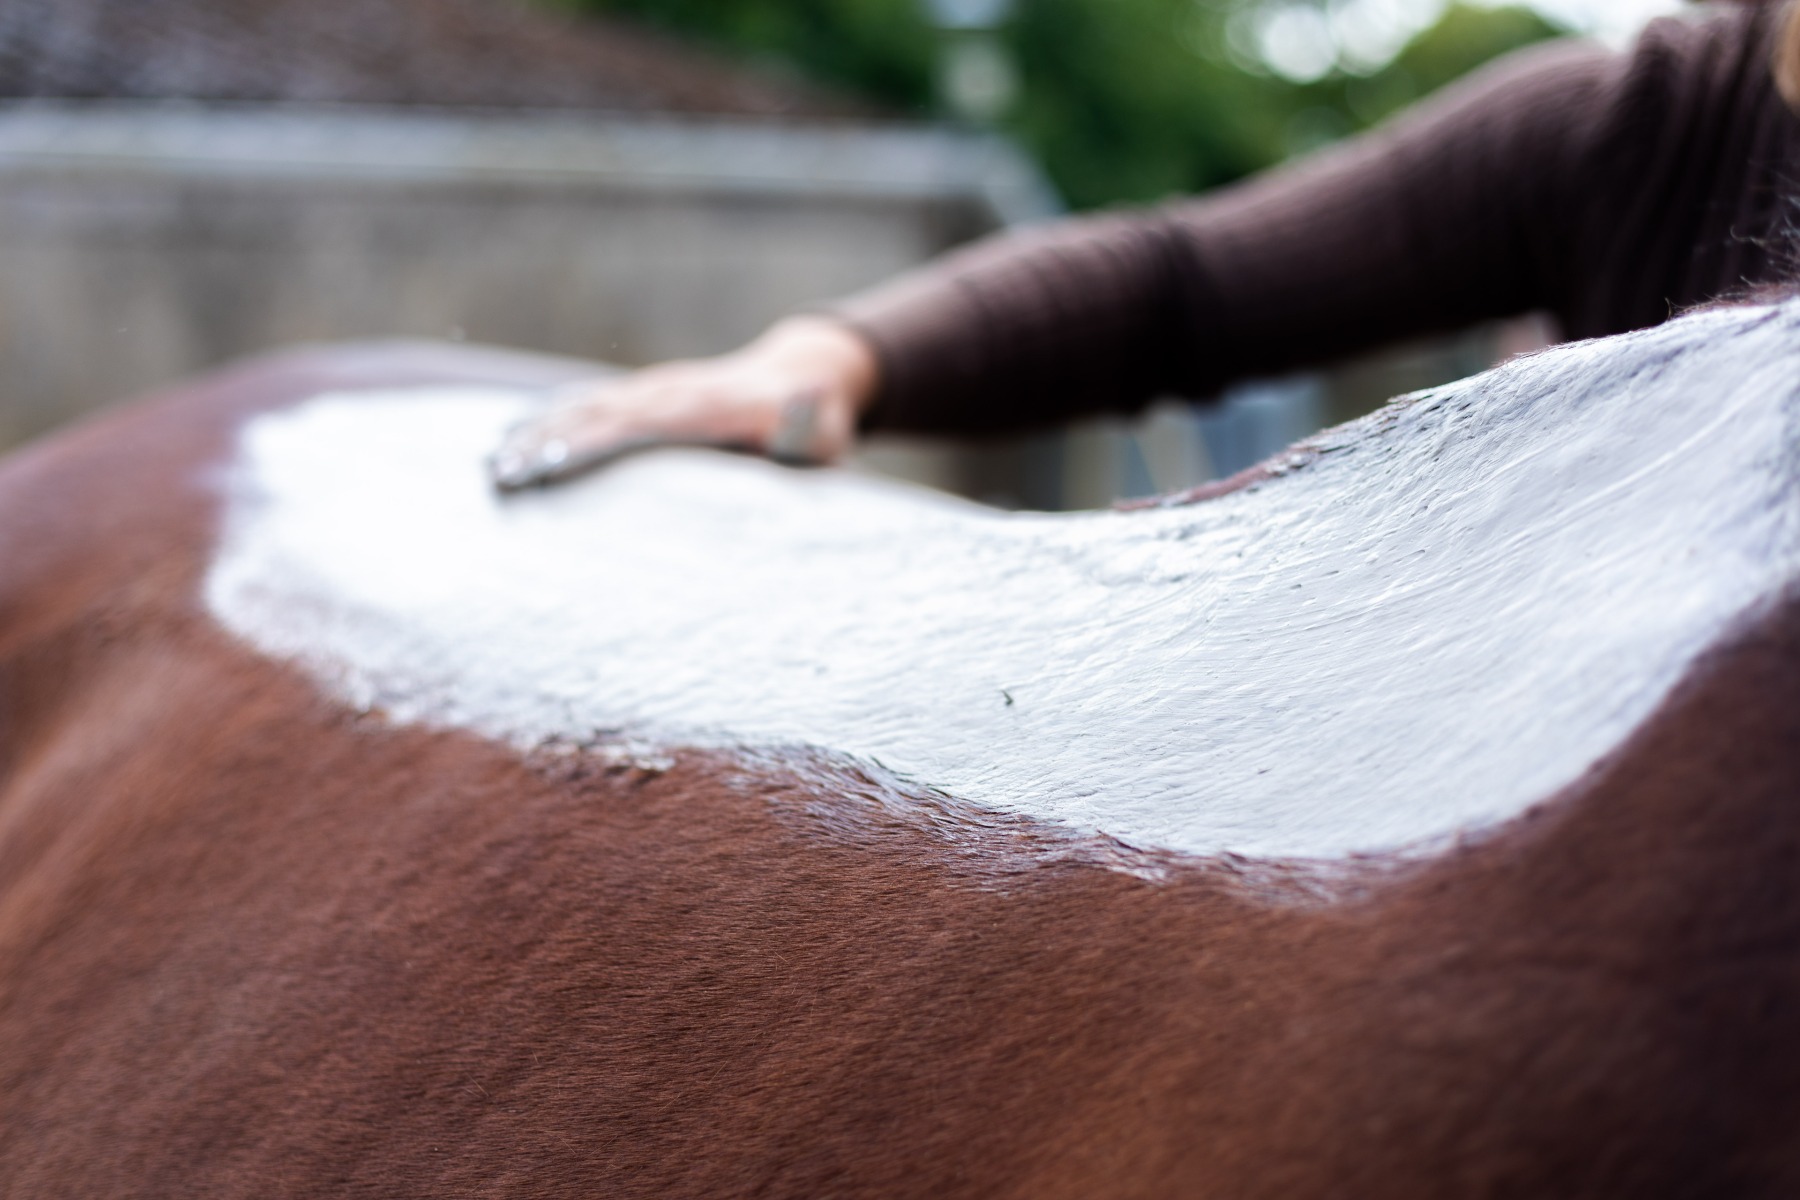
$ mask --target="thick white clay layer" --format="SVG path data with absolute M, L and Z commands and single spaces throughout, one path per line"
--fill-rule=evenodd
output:
M 243 429 L 222 542 L 205 588 L 212 613 L 257 648 L 300 663 L 350 704 L 379 706 L 396 720 L 467 728 L 520 745 L 615 730 L 657 746 L 807 744 L 867 760 L 968 801 L 1181 852 L 1280 857 L 1427 850 L 1512 817 L 1575 779 L 1651 713 L 1695 657 L 1744 613 L 1795 579 L 1800 558 L 1800 305 L 1701 314 L 1633 337 L 1569 346 L 1414 399 L 1316 439 L 1317 460 L 1247 491 L 1198 505 L 1132 513 L 1006 514 L 840 471 L 795 472 L 748 458 L 694 451 L 648 453 L 558 490 L 500 499 L 486 485 L 482 457 L 533 398 L 497 390 L 448 388 L 323 395 Z

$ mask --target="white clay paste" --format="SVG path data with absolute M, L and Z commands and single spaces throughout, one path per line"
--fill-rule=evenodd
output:
M 972 803 L 1194 855 L 1331 858 L 1362 852 L 1426 852 L 1505 820 L 1575 780 L 1654 710 L 1700 651 L 1795 578 L 1800 556 L 1800 305 L 1703 313 L 1642 334 L 1561 348 L 1414 398 L 1313 440 L 1316 460 L 1246 491 L 1197 505 L 1131 513 L 1009 514 L 841 471 L 800 471 L 701 450 L 646 453 L 555 491 L 501 498 L 488 489 L 482 459 L 536 397 L 475 386 L 326 394 L 247 422 L 231 474 L 224 532 L 204 592 L 216 619 L 263 652 L 300 663 L 346 703 L 378 707 L 396 721 L 465 728 L 521 746 L 609 731 L 661 748 L 804 744 L 863 759 Z

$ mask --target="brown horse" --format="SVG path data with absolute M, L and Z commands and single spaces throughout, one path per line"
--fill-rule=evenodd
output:
M 573 369 L 545 359 L 436 347 L 336 348 L 253 362 L 133 405 L 23 451 L 0 469 L 0 1194 L 23 1197 L 150 1195 L 1791 1196 L 1800 1180 L 1800 307 L 1707 313 L 1644 335 L 1549 353 L 1320 437 L 1216 499 L 1138 512 L 1063 518 L 994 515 L 839 477 L 692 454 L 647 456 L 557 494 L 500 501 L 481 490 L 478 451 L 529 392 Z

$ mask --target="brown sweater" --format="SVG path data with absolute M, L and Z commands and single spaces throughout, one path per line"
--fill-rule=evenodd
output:
M 1790 229 L 1800 222 L 1800 120 L 1779 99 L 1768 67 L 1778 8 L 1716 6 L 1652 24 L 1627 55 L 1584 44 L 1555 44 L 1505 59 L 1378 130 L 1309 160 L 1208 196 L 1141 213 L 1085 218 L 991 240 L 842 303 L 834 311 L 872 340 L 882 364 L 882 386 L 867 424 L 890 429 L 959 432 L 1020 428 L 1101 410 L 1130 411 L 1161 395 L 1207 396 L 1235 378 L 1309 366 L 1392 341 L 1540 308 L 1555 313 L 1569 337 L 1591 337 L 1654 324 L 1679 309 L 1791 276 L 1795 260 Z

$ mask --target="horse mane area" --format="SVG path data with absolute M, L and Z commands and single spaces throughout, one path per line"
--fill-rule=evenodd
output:
M 1011 517 L 857 480 L 687 452 L 647 455 L 562 492 L 492 502 L 466 454 L 573 365 L 464 347 L 344 346 L 259 360 L 134 403 L 24 450 L 0 467 L 0 1192 L 10 1195 L 1791 1196 L 1800 1185 L 1794 1074 L 1800 1059 L 1800 594 L 1796 590 L 1800 303 L 1703 312 L 1647 333 L 1551 351 L 1319 435 L 1225 496 L 1131 513 Z

